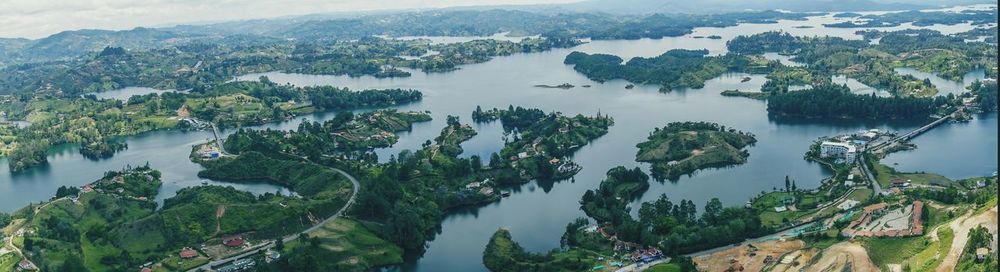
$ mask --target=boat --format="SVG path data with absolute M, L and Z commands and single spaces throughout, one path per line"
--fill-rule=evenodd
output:
M 503 191 L 501 194 L 502 197 L 509 197 L 511 194 L 511 192 L 509 191 Z
M 749 77 L 743 77 L 741 81 L 742 82 L 747 82 L 751 80 L 751 78 Z

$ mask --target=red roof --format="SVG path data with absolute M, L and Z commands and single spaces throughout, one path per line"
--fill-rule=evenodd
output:
M 143 267 L 140 271 L 141 272 L 152 272 L 152 270 L 151 269 L 147 267 Z
M 197 257 L 198 255 L 198 253 L 194 250 L 189 248 L 185 248 L 179 254 L 181 258 L 185 258 L 185 259 Z
M 223 237 L 223 244 L 230 247 L 235 247 L 242 246 L 244 243 L 242 236 L 236 235 L 233 236 Z

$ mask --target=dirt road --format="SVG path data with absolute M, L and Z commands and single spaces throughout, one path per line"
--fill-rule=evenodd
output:
M 996 241 L 997 233 L 998 214 L 997 205 L 980 214 L 974 215 L 970 213 L 957 218 L 948 224 L 953 229 L 955 234 L 952 246 L 944 260 L 936 271 L 943 272 L 954 271 L 962 252 L 968 241 L 968 234 L 971 229 L 981 225 L 987 227 L 994 236 L 994 241 Z

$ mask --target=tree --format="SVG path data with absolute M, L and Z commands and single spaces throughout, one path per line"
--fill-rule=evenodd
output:
M 277 238 L 279 239 L 276 239 L 274 248 L 278 251 L 282 251 L 284 248 L 284 243 L 282 238 Z
M 790 181 L 789 176 L 786 175 L 785 180 L 785 191 L 788 192 L 790 188 Z
M 714 225 L 718 223 L 723 218 L 721 218 L 724 207 L 720 200 L 717 198 L 713 198 L 706 204 L 704 213 L 702 216 L 703 221 L 710 225 Z
M 59 269 L 59 271 L 66 272 L 83 272 L 88 271 L 84 265 L 82 259 L 78 255 L 74 254 L 70 254 Z

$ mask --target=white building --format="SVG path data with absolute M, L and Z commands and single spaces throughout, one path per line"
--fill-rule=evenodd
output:
M 853 145 L 848 143 L 824 141 L 820 145 L 821 152 L 820 156 L 825 158 L 830 157 L 838 158 L 842 158 L 848 163 L 854 162 L 856 158 L 858 152 L 857 148 Z

